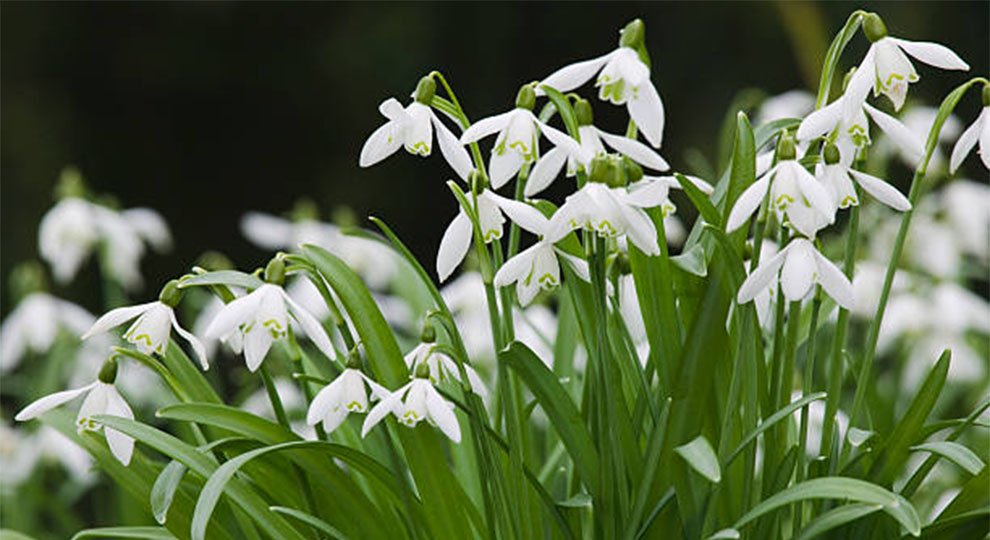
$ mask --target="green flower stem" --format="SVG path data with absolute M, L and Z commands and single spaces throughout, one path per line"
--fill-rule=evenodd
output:
M 278 421 L 282 426 L 291 431 L 291 426 L 289 422 L 279 395 L 278 394 L 273 380 L 266 366 L 263 361 L 258 372 L 264 385 L 275 415 Z
M 814 374 L 817 334 L 820 310 L 822 302 L 822 288 L 816 284 L 816 290 L 812 306 L 811 320 L 805 354 L 805 364 L 802 371 L 803 385 L 803 395 L 808 395 L 812 393 L 814 388 Z M 798 463 L 795 473 L 795 484 L 802 482 L 808 475 L 806 452 L 807 445 L 809 408 L 807 405 L 801 408 L 798 441 Z M 804 524 L 803 502 L 799 501 L 796 506 L 795 512 L 792 518 L 793 534 L 795 538 Z
M 529 174 L 531 165 L 527 163 L 522 168 L 516 179 L 514 196 L 515 200 L 520 201 L 524 200 L 524 193 L 525 187 Z M 518 251 L 520 241 L 521 229 L 515 222 L 511 222 L 510 229 L 508 251 L 507 257 L 510 259 L 516 255 Z

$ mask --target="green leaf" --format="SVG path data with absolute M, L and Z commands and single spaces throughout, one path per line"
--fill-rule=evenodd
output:
M 670 257 L 670 261 L 678 267 L 688 273 L 702 278 L 707 276 L 708 272 L 706 256 L 704 247 L 699 244 L 695 244 L 683 253 L 674 257 Z
M 948 441 L 938 441 L 934 442 L 925 443 L 911 447 L 911 451 L 928 451 L 946 458 L 953 462 L 971 474 L 974 475 L 978 474 L 985 464 L 974 452 L 965 446 L 959 443 Z
M 757 436 L 785 418 L 787 418 L 797 410 L 814 401 L 823 399 L 828 395 L 824 392 L 819 392 L 805 396 L 800 399 L 793 402 L 782 408 L 765 420 L 745 437 L 729 455 L 723 462 L 723 467 L 728 467 L 734 460 L 744 450 L 747 445 L 755 440 Z
M 505 361 L 520 377 L 537 399 L 566 447 L 576 467 L 581 478 L 593 496 L 597 493 L 597 481 L 599 477 L 599 457 L 579 412 L 567 392 L 543 363 L 525 344 L 514 342 L 499 353 L 500 361 Z
M 265 283 L 255 275 L 233 270 L 218 270 L 194 276 L 188 276 L 181 279 L 179 283 L 179 288 L 183 289 L 198 286 L 207 286 L 218 285 L 233 286 L 251 290 L 256 289 Z
M 349 538 L 341 532 L 324 521 L 310 514 L 292 508 L 273 506 L 269 510 L 292 517 L 310 526 L 319 531 L 329 535 L 333 538 L 340 540 L 346 540 Z
M 676 447 L 674 451 L 686 460 L 693 469 L 708 480 L 714 483 L 720 482 L 721 478 L 721 473 L 717 457 L 711 445 L 703 435 L 700 435 L 687 444 Z
M 539 88 L 543 89 L 547 97 L 556 108 L 567 130 L 571 137 L 580 142 L 580 139 L 577 120 L 574 111 L 566 97 L 554 88 L 543 85 Z
M 736 540 L 740 538 L 740 533 L 738 530 L 731 528 L 727 528 L 719 531 L 708 537 L 708 540 Z
M 807 525 L 794 540 L 809 540 L 830 530 L 856 520 L 867 515 L 871 514 L 883 509 L 883 505 L 867 503 L 856 503 L 839 506 L 818 516 Z
M 882 506 L 884 511 L 895 519 L 914 536 L 919 536 L 921 528 L 920 519 L 913 505 L 906 499 L 875 484 L 858 479 L 843 477 L 825 477 L 809 480 L 792 486 L 765 499 L 739 519 L 733 527 L 739 529 L 757 518 L 781 507 L 803 500 L 824 498 L 829 499 L 848 500 Z
M 865 12 L 861 10 L 856 10 L 849 17 L 843 28 L 837 33 L 825 55 L 815 108 L 820 109 L 827 104 L 832 83 L 832 79 L 838 64 L 839 59 L 847 44 L 854 36 L 860 25 Z
M 675 173 L 674 176 L 695 207 L 698 211 L 704 221 L 715 226 L 720 227 L 722 218 L 718 211 L 713 205 L 708 196 L 699 189 L 695 184 L 680 173 Z
M 0 529 L 0 540 L 35 540 L 34 538 L 22 533 L 9 529 Z
M 154 517 L 159 524 L 165 524 L 168 510 L 172 503 L 176 492 L 187 469 L 182 463 L 174 460 L 167 465 L 162 470 L 156 479 L 151 491 L 150 500 L 150 504 Z
M 131 539 L 160 540 L 175 540 L 176 537 L 171 534 L 167 529 L 160 527 L 132 526 L 134 527 L 117 527 L 95 528 L 84 530 L 77 533 L 72 537 L 72 540 L 80 540 L 86 538 L 118 538 Z
M 741 194 L 747 188 L 755 181 L 756 167 L 756 148 L 753 131 L 747 116 L 744 112 L 740 111 L 737 116 L 732 158 L 727 193 L 722 205 L 722 224 L 726 221 L 733 205 Z M 741 240 L 745 235 L 745 231 L 739 234 Z

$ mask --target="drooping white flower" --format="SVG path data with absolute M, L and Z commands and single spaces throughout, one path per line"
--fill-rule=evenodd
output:
M 362 428 L 362 438 L 391 412 L 399 422 L 409 427 L 414 427 L 424 419 L 438 428 L 455 443 L 459 443 L 461 439 L 461 432 L 452 404 L 445 400 L 426 377 L 417 377 L 394 392 L 390 392 L 368 413 Z
M 864 32 L 872 44 L 863 60 L 850 80 L 846 92 L 850 96 L 845 105 L 848 118 L 865 100 L 868 93 L 872 88 L 874 96 L 882 94 L 888 97 L 896 110 L 900 110 L 906 98 L 909 84 L 917 81 L 919 77 L 907 55 L 932 66 L 949 70 L 969 70 L 969 65 L 961 59 L 949 48 L 936 43 L 926 42 L 916 42 L 887 36 L 887 30 L 879 16 L 871 13 L 863 21 Z
M 859 201 L 853 182 L 854 181 L 868 193 L 882 203 L 898 211 L 907 211 L 912 207 L 908 199 L 895 188 L 880 178 L 852 169 L 842 163 L 834 146 L 829 145 L 825 150 L 826 157 L 824 162 L 817 164 L 815 176 L 829 191 L 833 201 L 836 201 L 839 208 L 858 205 Z
M 953 148 L 950 159 L 950 172 L 954 174 L 965 158 L 975 146 L 979 143 L 978 153 L 985 167 L 990 170 L 990 104 L 985 103 L 977 118 L 961 135 Z M 984 94 L 990 93 L 988 90 L 984 90 Z
M 473 167 L 469 155 L 457 138 L 444 124 L 433 111 L 429 104 L 436 84 L 425 76 L 413 96 L 415 100 L 404 109 L 396 99 L 390 98 L 381 103 L 378 110 L 389 120 L 372 133 L 365 143 L 360 154 L 359 163 L 360 167 L 369 167 L 391 155 L 403 145 L 409 153 L 425 157 L 430 155 L 432 150 L 433 132 L 435 128 L 441 152 L 448 163 L 461 178 L 466 181 Z M 430 86 L 429 90 L 420 95 L 423 85 Z
M 789 301 L 799 301 L 811 290 L 813 283 L 819 283 L 827 294 L 833 298 L 843 308 L 849 309 L 853 306 L 854 296 L 852 285 L 846 276 L 830 261 L 819 252 L 809 240 L 802 238 L 795 238 L 783 249 L 770 259 L 762 262 L 758 268 L 750 274 L 740 287 L 737 297 L 738 303 L 745 303 L 754 299 L 762 290 L 777 283 L 779 274 L 779 281 L 785 298 Z
M 17 366 L 27 351 L 42 355 L 51 348 L 60 329 L 64 329 L 75 336 L 84 332 L 94 322 L 94 317 L 86 310 L 74 304 L 42 292 L 35 292 L 26 296 L 10 313 L 0 327 L 0 374 Z
M 771 208 L 781 217 L 786 216 L 790 225 L 804 236 L 812 237 L 824 226 L 834 222 L 836 205 L 828 190 L 795 160 L 790 159 L 779 162 L 745 190 L 738 199 L 730 212 L 725 229 L 731 232 L 742 226 L 759 207 L 769 192 Z
M 164 355 L 169 342 L 171 329 L 174 328 L 178 334 L 188 341 L 196 353 L 204 370 L 209 368 L 205 348 L 198 338 L 180 326 L 174 313 L 173 308 L 160 300 L 142 304 L 114 309 L 101 316 L 80 338 L 84 340 L 107 331 L 132 319 L 138 318 L 123 335 L 124 339 L 136 346 L 142 353 Z
M 445 281 L 456 268 L 464 259 L 470 248 L 473 235 L 473 224 L 462 207 L 446 229 L 441 241 L 437 256 L 436 266 L 438 275 L 441 282 Z M 490 243 L 502 237 L 504 218 L 499 208 L 501 197 L 490 190 L 486 189 L 477 195 L 477 205 L 476 212 L 482 237 L 485 243 Z
M 324 430 L 329 433 L 336 429 L 346 418 L 350 412 L 365 413 L 368 409 L 368 396 L 366 387 L 371 390 L 373 398 L 381 398 L 389 395 L 388 391 L 373 381 L 356 368 L 347 368 L 333 381 L 322 389 L 314 398 L 307 413 L 306 420 L 307 424 L 312 425 L 322 422 Z
M 415 373 L 421 364 L 427 366 L 428 376 L 432 383 L 439 384 L 445 377 L 461 382 L 460 372 L 457 363 L 448 355 L 437 349 L 436 343 L 420 343 L 404 356 L 404 360 L 411 373 Z M 480 376 L 471 365 L 465 364 L 464 368 L 471 388 L 474 393 L 483 398 L 487 398 L 488 391 Z
M 940 205 L 954 232 L 960 245 L 969 253 L 985 264 L 990 258 L 990 245 L 987 241 L 987 232 L 990 228 L 990 187 L 985 183 L 971 181 L 963 179 L 957 179 L 945 186 L 941 191 L 939 199 Z
M 37 417 L 58 406 L 85 394 L 86 397 L 77 415 L 77 427 L 80 432 L 88 430 L 93 431 L 103 430 L 112 454 L 125 466 L 129 464 L 134 449 L 134 439 L 114 429 L 106 428 L 92 420 L 92 416 L 102 414 L 117 416 L 129 419 L 134 419 L 132 411 L 113 384 L 99 380 L 80 388 L 58 392 L 41 398 L 33 402 L 19 412 L 14 419 L 18 421 L 26 421 Z
M 243 349 L 247 366 L 251 372 L 256 370 L 264 359 L 274 341 L 287 337 L 290 312 L 305 333 L 328 358 L 335 357 L 330 339 L 317 319 L 286 294 L 282 287 L 269 283 L 265 283 L 250 293 L 227 304 L 217 315 L 206 331 L 207 338 L 228 338 L 237 331 L 243 334 Z
M 794 118 L 802 118 L 814 110 L 815 104 L 815 96 L 806 90 L 796 89 L 768 97 L 760 103 L 758 112 L 754 118 L 753 125 L 763 125 L 776 120 Z

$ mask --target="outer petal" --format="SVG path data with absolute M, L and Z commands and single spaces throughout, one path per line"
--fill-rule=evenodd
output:
M 379 106 L 379 111 L 383 116 L 389 120 L 405 120 L 408 116 L 404 108 L 398 100 L 393 97 L 390 97 L 382 102 Z
M 867 104 L 864 104 L 864 109 L 878 126 L 883 130 L 885 134 L 907 153 L 909 154 L 914 162 L 919 162 L 924 154 L 924 143 L 918 137 L 899 121 L 891 116 Z
M 442 154 L 446 160 L 462 180 L 467 181 L 469 175 L 473 168 L 470 156 L 467 151 L 457 138 L 440 120 L 434 112 L 430 111 L 432 121 L 436 128 L 436 134 L 438 143 Z
M 858 111 L 863 105 L 870 90 L 874 85 L 877 77 L 875 60 L 876 56 L 876 45 L 874 44 L 869 49 L 863 60 L 851 78 L 844 95 L 842 99 L 843 118 L 850 119 L 855 117 Z
M 293 241 L 293 224 L 286 220 L 272 215 L 256 212 L 248 212 L 241 218 L 240 225 L 242 234 L 250 241 L 260 248 L 271 250 L 283 249 L 292 245 Z
M 394 392 L 392 392 L 381 400 L 377 405 L 370 410 L 366 417 L 362 427 L 361 437 L 365 437 L 367 433 L 390 413 L 395 411 L 396 407 L 401 405 L 401 397 L 412 383 L 410 382 Z
M 401 136 L 401 123 L 393 120 L 390 121 L 381 126 L 372 133 L 366 141 L 362 148 L 359 159 L 359 167 L 368 167 L 381 161 L 395 152 L 403 145 L 403 139 Z
M 990 169 L 990 113 L 987 112 L 986 106 L 981 114 L 982 122 L 982 129 L 980 137 L 980 147 L 979 152 L 983 163 L 986 168 Z
M 793 246 L 789 251 L 783 266 L 780 279 L 781 287 L 785 297 L 789 301 L 797 301 L 802 299 L 808 292 L 812 285 L 817 268 L 817 264 L 814 254 L 815 250 L 807 240 L 797 239 L 792 242 Z
M 911 205 L 908 199 L 895 188 L 881 179 L 862 172 L 850 169 L 848 171 L 862 188 L 872 196 L 884 204 L 899 211 L 906 211 L 910 209 Z
M 134 228 L 136 232 L 158 252 L 166 252 L 172 248 L 172 238 L 167 224 L 163 217 L 156 211 L 149 208 L 133 208 L 121 212 L 120 216 Z
M 580 278 L 585 281 L 590 282 L 590 273 L 588 264 L 585 260 L 565 252 L 562 250 L 555 248 L 557 255 L 568 263 Z
M 611 53 L 592 59 L 574 63 L 559 69 L 542 80 L 536 90 L 538 96 L 543 95 L 544 91 L 539 86 L 545 85 L 555 89 L 563 93 L 574 89 L 584 84 L 592 78 L 605 64 L 614 55 L 615 51 Z
M 823 108 L 816 110 L 803 119 L 797 131 L 796 136 L 799 141 L 808 141 L 826 134 L 835 128 L 842 118 L 843 104 L 843 99 L 841 98 Z
M 201 341 L 194 335 L 190 332 L 182 328 L 179 324 L 173 310 L 169 309 L 169 313 L 172 326 L 176 331 L 180 335 L 190 343 L 199 359 L 204 370 L 209 370 L 209 365 L 205 348 Z
M 665 118 L 664 107 L 657 91 L 651 81 L 646 81 L 640 86 L 636 95 L 626 103 L 630 116 L 650 144 L 658 149 L 661 145 Z
M 306 421 L 307 425 L 315 425 L 326 417 L 335 403 L 335 399 L 339 390 L 339 385 L 340 377 L 339 377 L 321 389 L 313 399 L 307 412 Z
M 525 157 L 518 152 L 511 150 L 507 150 L 501 153 L 492 153 L 489 168 L 489 173 L 492 189 L 498 189 L 505 185 L 521 168 L 524 162 Z
M 321 323 L 307 310 L 290 297 L 280 286 L 278 290 L 281 295 L 290 308 L 295 319 L 299 322 L 306 334 L 327 358 L 332 359 L 336 357 L 332 344 Z
M 529 178 L 526 183 L 524 194 L 527 197 L 531 197 L 545 189 L 554 181 L 559 174 L 568 156 L 564 150 L 559 147 L 555 147 L 544 154 L 536 163 L 530 172 Z
M 775 279 L 778 271 L 783 264 L 786 256 L 792 246 L 788 246 L 768 260 L 761 262 L 758 268 L 751 273 L 743 283 L 740 288 L 737 295 L 737 302 L 741 304 L 751 301 Z
M 540 245 L 539 242 L 514 256 L 503 264 L 496 273 L 494 277 L 493 284 L 497 287 L 504 287 L 518 280 L 523 279 L 530 272 L 535 254 Z
M 111 428 L 104 428 L 105 434 L 110 449 L 113 455 L 124 465 L 128 465 L 133 453 L 135 440 L 131 437 Z M 119 393 L 112 385 L 108 385 L 107 393 L 107 403 L 106 414 L 130 419 L 134 418 L 133 413 L 128 405 Z
M 207 338 L 216 339 L 221 338 L 226 336 L 248 321 L 257 310 L 260 297 L 257 290 L 249 294 L 234 300 L 224 306 L 210 324 L 207 328 L 205 334 Z
M 480 376 L 473 367 L 469 365 L 465 365 L 464 368 L 472 391 L 484 399 L 487 399 L 489 394 L 486 386 Z
M 536 279 L 527 280 L 523 279 L 517 283 L 517 298 L 521 306 L 528 306 L 540 291 L 541 287 Z
M 987 115 L 987 108 L 985 107 L 977 119 L 961 134 L 954 147 L 950 159 L 950 172 L 954 174 L 962 162 L 979 140 L 982 132 L 986 132 L 985 128 Z
M 455 414 L 450 406 L 431 385 L 427 390 L 426 403 L 428 412 L 431 418 L 446 436 L 448 436 L 454 443 L 459 443 L 461 439 L 461 431 Z
M 646 213 L 641 209 L 626 205 L 620 205 L 623 219 L 626 223 L 626 235 L 633 244 L 648 255 L 660 255 L 660 249 L 658 243 L 658 234 L 652 221 Z
M 836 204 L 828 190 L 810 173 L 803 167 L 794 162 L 788 162 L 794 164 L 795 176 L 798 186 L 810 204 L 831 222 L 833 222 L 836 209 Z
M 95 382 L 80 388 L 62 391 L 45 396 L 33 402 L 19 412 L 15 417 L 15 421 L 26 421 L 35 418 L 56 407 L 80 396 L 91 390 L 96 384 Z
M 842 307 L 848 310 L 853 308 L 855 293 L 852 285 L 849 280 L 834 264 L 815 249 L 811 248 L 817 267 L 818 280 L 825 291 Z
M 661 156 L 644 144 L 636 140 L 626 137 L 607 133 L 599 129 L 595 129 L 604 142 L 622 154 L 626 155 L 631 159 L 644 166 L 659 171 L 665 171 L 669 169 L 669 165 Z
M 159 303 L 156 301 L 137 305 L 118 308 L 112 310 L 100 317 L 86 333 L 82 335 L 80 339 L 85 340 L 92 336 L 106 331 L 138 316 Z
M 542 235 L 546 234 L 549 224 L 549 220 L 538 210 L 532 206 L 523 202 L 501 196 L 492 192 L 487 192 L 506 215 L 514 222 L 527 231 L 536 235 Z
M 470 247 L 472 232 L 472 226 L 470 218 L 461 210 L 447 228 L 441 240 L 437 256 L 436 266 L 439 279 L 443 283 L 464 259 Z
M 731 232 L 742 226 L 751 215 L 755 212 L 762 202 L 766 195 L 770 184 L 771 177 L 775 171 L 776 167 L 769 171 L 761 178 L 749 186 L 738 198 L 730 212 L 726 225 L 726 231 Z
M 961 70 L 965 71 L 970 69 L 969 65 L 964 61 L 949 48 L 940 44 L 929 42 L 917 42 L 891 37 L 890 39 L 896 43 L 900 48 L 913 57 L 929 65 L 949 70 Z
M 506 127 L 514 110 L 485 118 L 475 123 L 463 132 L 459 140 L 462 145 L 473 142 L 499 131 Z
M 250 332 L 247 332 L 244 336 L 243 350 L 247 367 L 252 372 L 256 371 L 263 361 L 267 354 L 273 342 L 273 338 L 271 332 L 259 323 L 255 323 L 255 325 Z

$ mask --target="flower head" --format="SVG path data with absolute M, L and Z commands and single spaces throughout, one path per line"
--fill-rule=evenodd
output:
M 465 258 L 470 248 L 473 230 L 473 225 L 465 210 L 461 208 L 444 233 L 438 250 L 436 266 L 438 275 L 441 282 L 446 280 Z M 499 207 L 503 198 L 490 190 L 486 189 L 477 195 L 477 207 L 475 208 L 483 241 L 489 243 L 501 238 L 503 234 L 503 224 L 505 220 Z
M 449 356 L 438 349 L 435 343 L 429 342 L 422 342 L 412 349 L 404 358 L 407 366 L 412 373 L 416 373 L 421 365 L 426 367 L 430 381 L 434 384 L 438 384 L 445 379 L 451 379 L 462 382 L 457 363 Z M 488 391 L 478 373 L 470 365 L 465 364 L 464 369 L 473 392 L 483 398 L 487 397 Z
M 842 164 L 835 146 L 830 145 L 825 148 L 825 162 L 817 164 L 815 175 L 829 192 L 840 209 L 860 204 L 852 181 L 860 185 L 865 191 L 882 203 L 894 209 L 902 212 L 910 209 L 911 205 L 907 198 L 884 180 L 856 170 Z
M 346 418 L 350 412 L 365 413 L 368 409 L 368 396 L 366 387 L 371 389 L 373 398 L 381 398 L 387 396 L 388 392 L 361 372 L 359 368 L 348 367 L 332 382 L 321 390 L 314 398 L 309 408 L 306 418 L 307 424 L 314 425 L 322 421 L 324 430 L 329 433 L 336 429 Z
M 819 252 L 809 240 L 802 238 L 795 238 L 789 244 L 770 259 L 762 262 L 757 269 L 750 274 L 740 287 L 737 297 L 738 303 L 745 303 L 754 299 L 760 292 L 774 284 L 779 280 L 784 297 L 789 301 L 800 301 L 809 291 L 814 283 L 819 283 L 827 293 L 843 308 L 851 309 L 854 297 L 852 285 L 847 277 L 830 261 Z
M 409 427 L 414 427 L 424 419 L 437 427 L 449 438 L 456 443 L 460 443 L 461 435 L 459 424 L 453 410 L 453 405 L 444 399 L 429 380 L 428 378 L 417 376 L 407 384 L 383 398 L 368 414 L 362 428 L 362 437 L 391 412 L 399 422 Z
M 43 292 L 32 292 L 23 298 L 7 317 L 0 328 L 0 373 L 15 368 L 27 351 L 38 353 L 45 353 L 51 348 L 60 329 L 67 330 L 75 336 L 84 332 L 93 323 L 94 317 L 84 309 L 70 302 L 62 300 Z
M 963 132 L 953 148 L 950 159 L 950 172 L 954 173 L 971 150 L 979 143 L 979 155 L 984 166 L 990 170 L 990 84 L 984 88 L 984 105 L 976 120 Z

